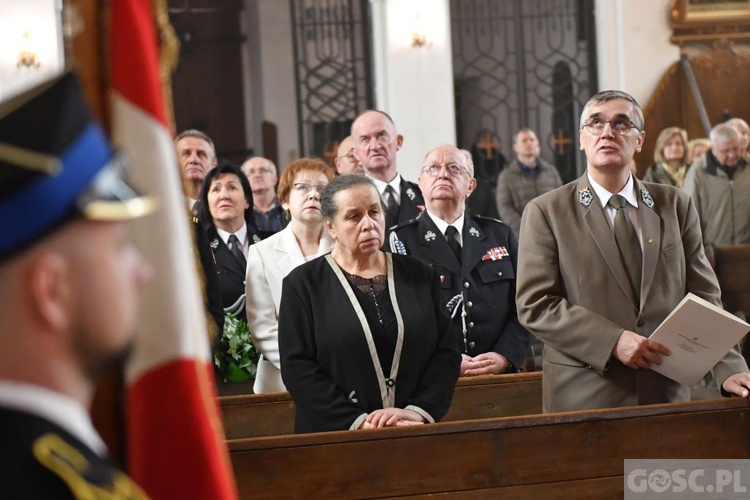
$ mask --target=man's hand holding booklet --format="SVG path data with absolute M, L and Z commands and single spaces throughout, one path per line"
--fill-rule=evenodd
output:
M 683 384 L 689 386 L 697 384 L 714 366 L 736 344 L 750 331 L 750 325 L 728 312 L 689 292 L 649 338 L 671 349 L 671 356 L 662 356 L 660 365 L 651 364 L 652 370 Z

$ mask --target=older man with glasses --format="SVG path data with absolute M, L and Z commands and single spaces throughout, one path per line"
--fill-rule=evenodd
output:
M 358 159 L 354 154 L 354 141 L 352 136 L 348 136 L 342 140 L 337 149 L 337 155 L 334 161 L 336 170 L 339 175 L 364 174 L 364 168 Z
M 704 252 L 698 216 L 689 195 L 671 186 L 640 182 L 628 167 L 635 153 L 641 150 L 645 136 L 643 112 L 633 96 L 620 91 L 603 91 L 592 97 L 583 108 L 579 135 L 580 147 L 587 156 L 587 171 L 577 180 L 530 201 L 523 213 L 519 251 L 517 305 L 521 323 L 545 343 L 543 366 L 543 409 L 545 413 L 688 401 L 691 389 L 650 369 L 672 353 L 664 346 L 648 338 L 689 291 L 721 307 L 719 286 Z M 750 380 L 747 366 L 735 346 L 711 371 L 724 393 L 749 396 Z
M 425 158 L 418 182 L 426 203 L 426 212 L 416 219 L 398 226 L 389 238 L 393 253 L 410 254 L 436 267 L 440 274 L 442 303 L 452 317 L 457 342 L 462 353 L 461 376 L 507 373 L 520 371 L 529 352 L 529 333 L 519 324 L 514 301 L 518 241 L 510 228 L 499 220 L 468 213 L 465 202 L 475 189 L 474 167 L 470 153 L 445 144 L 430 151 Z
M 253 209 L 256 225 L 260 235 L 264 239 L 269 236 L 280 231 L 286 227 L 289 221 L 279 202 L 276 191 L 276 187 L 278 179 L 276 166 L 271 160 L 261 157 L 251 157 L 244 162 L 241 168 L 247 177 L 253 194 Z

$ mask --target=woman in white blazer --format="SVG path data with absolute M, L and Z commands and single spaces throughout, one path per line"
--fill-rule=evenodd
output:
M 331 251 L 333 242 L 324 227 L 320 207 L 320 193 L 333 177 L 333 170 L 321 160 L 316 158 L 301 158 L 289 164 L 281 175 L 277 190 L 280 203 L 290 216 L 290 222 L 285 229 L 250 247 L 247 262 L 246 289 L 246 308 L 248 323 L 254 343 L 261 354 L 254 386 L 255 394 L 286 391 L 280 373 L 280 359 L 277 334 L 279 305 L 281 300 L 282 281 L 291 270 L 307 261 Z

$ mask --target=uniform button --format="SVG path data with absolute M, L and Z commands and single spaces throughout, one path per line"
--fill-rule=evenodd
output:
M 470 287 L 470 283 L 467 281 L 468 282 L 464 282 L 463 287 L 464 285 L 464 288 L 468 289 Z
M 497 274 L 499 276 L 503 276 L 503 273 L 499 271 Z
M 640 327 L 644 326 L 645 322 L 643 319 L 639 319 L 637 322 L 637 326 Z
M 475 347 L 475 343 L 476 342 L 472 341 L 467 345 L 471 348 L 474 348 Z
M 474 328 L 475 325 L 474 322 L 469 322 L 468 325 L 469 328 Z
M 473 303 L 472 301 L 468 301 L 466 304 L 468 308 L 472 308 L 473 307 Z

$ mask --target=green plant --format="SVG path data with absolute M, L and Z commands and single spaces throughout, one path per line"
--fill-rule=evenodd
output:
M 229 312 L 225 318 L 224 328 L 221 338 L 214 351 L 214 362 L 225 382 L 244 382 L 256 376 L 260 354 L 253 344 L 249 328 L 246 322 L 238 319 Z

